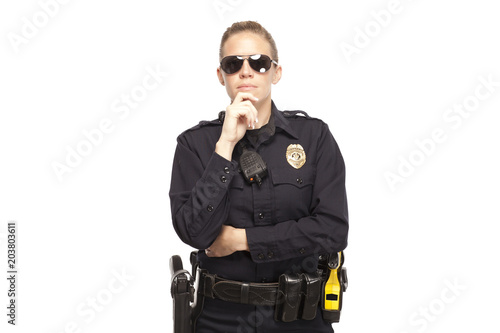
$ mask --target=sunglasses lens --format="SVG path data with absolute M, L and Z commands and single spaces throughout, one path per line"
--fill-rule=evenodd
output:
M 260 73 L 263 73 L 267 71 L 271 68 L 271 60 L 268 56 L 257 54 L 259 55 L 254 55 L 249 58 L 249 63 L 252 69 Z
M 222 70 L 228 74 L 233 74 L 239 71 L 241 68 L 244 60 L 240 59 L 239 60 L 237 56 L 230 56 L 223 58 L 221 62 L 221 66 Z

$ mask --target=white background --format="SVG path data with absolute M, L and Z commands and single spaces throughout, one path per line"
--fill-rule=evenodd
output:
M 1 332 L 171 332 L 172 316 L 168 262 L 171 255 L 181 254 L 187 266 L 190 248 L 179 241 L 171 224 L 168 190 L 176 136 L 202 119 L 213 119 L 229 103 L 225 90 L 216 79 L 220 35 L 234 21 L 256 19 L 272 33 L 278 45 L 283 72 L 282 82 L 273 87 L 273 98 L 280 109 L 301 109 L 327 122 L 343 153 L 346 164 L 351 228 L 346 254 L 350 285 L 345 297 L 341 323 L 334 325 L 336 332 L 492 332 L 498 330 L 498 240 L 499 158 L 500 85 L 496 87 L 455 129 L 443 117 L 449 109 L 474 95 L 482 77 L 500 82 L 499 10 L 491 0 L 457 1 L 401 0 L 396 14 L 381 28 L 371 13 L 387 9 L 390 1 L 219 1 L 227 7 L 217 9 L 213 0 L 183 1 L 67 1 L 44 23 L 40 2 L 32 0 L 2 2 L 0 6 L 0 172 L 0 233 L 2 270 L 6 273 L 6 222 L 18 221 L 18 326 L 7 325 L 7 283 L 3 277 L 0 292 Z M 58 179 L 52 163 L 65 163 L 68 146 L 74 148 L 86 138 L 81 132 L 93 130 L 107 117 L 115 126 L 80 164 Z M 113 112 L 113 102 L 142 83 L 149 66 L 169 74 L 124 120 Z M 408 160 L 411 156 L 420 163 L 391 189 L 384 175 L 389 171 L 397 175 L 400 158 Z M 423 156 L 415 142 L 429 139 L 437 127 L 445 133 L 446 139 Z M 22 36 L 26 20 L 33 22 L 35 15 L 41 28 L 16 48 L 11 41 L 13 35 Z M 132 277 L 118 293 L 106 291 L 110 282 L 117 288 L 112 271 L 123 272 Z M 357 38 L 358 52 L 346 58 L 341 49 L 342 42 L 354 45 Z M 96 297 L 105 303 L 91 318 L 88 300 Z M 369 27 L 371 36 L 363 46 L 359 31 Z M 87 315 L 80 315 L 77 309 L 87 309 Z

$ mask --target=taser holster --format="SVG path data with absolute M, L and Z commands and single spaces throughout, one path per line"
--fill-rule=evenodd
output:
M 347 290 L 348 282 L 346 269 L 343 265 L 344 261 L 344 254 L 342 251 L 337 253 L 326 256 L 319 262 L 319 268 L 324 271 L 324 282 L 322 288 L 322 298 L 321 303 L 323 318 L 326 322 L 334 323 L 339 322 L 342 307 L 343 293 Z

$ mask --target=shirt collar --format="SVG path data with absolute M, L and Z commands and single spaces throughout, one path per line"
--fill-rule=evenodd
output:
M 296 139 L 298 139 L 296 133 L 291 127 L 289 122 L 277 108 L 273 100 L 272 103 L 271 107 L 271 111 L 274 116 L 275 126 L 278 128 L 280 128 Z

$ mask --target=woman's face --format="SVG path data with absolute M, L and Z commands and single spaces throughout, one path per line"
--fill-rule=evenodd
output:
M 247 92 L 252 94 L 260 100 L 255 105 L 263 105 L 265 101 L 271 98 L 271 84 L 277 84 L 281 77 L 281 66 L 272 65 L 268 71 L 264 73 L 260 73 L 253 70 L 249 65 L 248 61 L 244 61 L 242 68 L 236 73 L 232 74 L 228 74 L 219 68 L 217 69 L 217 73 L 220 83 L 225 86 L 229 97 L 232 101 L 239 91 Z M 264 39 L 258 35 L 250 32 L 242 32 L 234 35 L 227 39 L 223 46 L 222 53 L 223 57 L 231 55 L 244 55 L 265 54 L 272 58 L 270 44 Z

